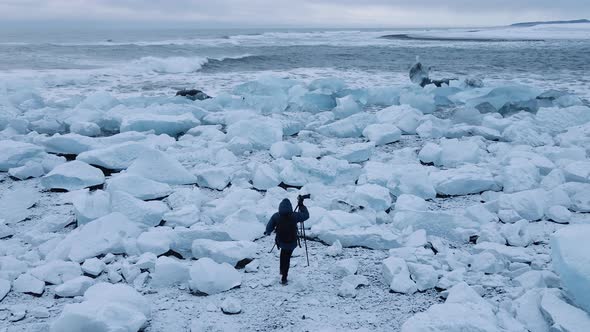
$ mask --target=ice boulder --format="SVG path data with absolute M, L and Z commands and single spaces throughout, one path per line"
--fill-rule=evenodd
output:
M 7 280 L 3 279 L 0 279 L 0 302 L 2 301 L 11 289 L 11 282 Z
M 190 269 L 190 279 L 189 283 L 191 291 L 198 293 L 204 293 L 208 295 L 212 295 L 220 293 L 241 285 L 241 274 L 228 263 L 223 263 L 219 264 L 209 258 L 201 258 L 194 263 Z
M 382 266 L 382 275 L 384 283 L 388 285 L 393 292 L 408 294 L 414 294 L 417 290 L 416 284 L 410 277 L 410 273 L 407 265 L 404 259 L 391 256 L 383 261 Z
M 138 175 L 155 181 L 174 185 L 187 184 L 192 184 L 196 183 L 196 177 L 190 173 L 175 159 L 162 152 L 156 150 L 152 150 L 144 154 L 134 161 L 127 170 L 128 173 Z
M 376 122 L 375 115 L 368 113 L 358 113 L 341 120 L 336 121 L 326 125 L 321 126 L 317 130 L 319 133 L 326 136 L 342 138 L 353 137 L 360 137 L 364 129 L 369 125 Z
M 508 166 L 503 167 L 501 177 L 503 185 L 503 191 L 506 193 L 512 193 L 536 188 L 539 184 L 541 176 L 537 167 L 528 161 L 515 159 Z
M 347 161 L 351 163 L 358 163 L 366 161 L 370 158 L 373 152 L 374 146 L 375 145 L 371 142 L 367 143 L 355 143 L 344 146 L 339 148 L 337 153 L 334 156 L 338 159 L 342 159 Z
M 91 122 L 79 121 L 75 121 L 77 122 L 73 122 L 70 126 L 70 131 L 71 133 L 78 134 L 83 136 L 94 137 L 99 136 L 101 133 L 101 128 L 96 124 Z
M 590 161 L 576 161 L 567 164 L 564 169 L 564 174 L 567 181 L 583 182 L 587 183 L 590 182 Z
M 438 194 L 451 196 L 472 194 L 479 193 L 490 190 L 499 189 L 492 174 L 488 169 L 472 165 L 465 165 L 455 169 L 440 170 L 440 171 L 430 173 L 430 177 Z
M 551 239 L 551 252 L 552 262 L 554 269 L 559 275 L 564 286 L 568 293 L 578 305 L 588 312 L 590 312 L 590 259 L 587 254 L 588 250 L 588 239 L 590 235 L 590 225 L 573 225 L 565 227 L 554 233 Z
M 197 171 L 197 184 L 201 187 L 219 190 L 222 190 L 227 187 L 231 180 L 231 177 L 233 173 L 233 169 L 225 167 L 211 167 L 207 168 L 201 169 Z
M 23 180 L 31 178 L 37 178 L 42 176 L 46 173 L 42 163 L 35 161 L 30 161 L 25 163 L 25 165 L 18 167 L 9 169 L 8 172 L 11 177 Z
M 534 221 L 543 218 L 545 211 L 548 207 L 548 196 L 546 191 L 542 189 L 535 189 L 533 190 L 528 190 L 515 193 L 502 195 L 499 199 L 499 208 L 502 210 L 514 210 L 520 217 L 530 221 Z
M 228 263 L 234 266 L 240 262 L 246 260 L 252 260 L 256 255 L 258 247 L 255 243 L 248 241 L 217 241 L 206 239 L 195 239 L 192 244 L 192 253 L 193 257 L 199 259 L 199 258 L 208 257 L 219 263 Z
M 189 268 L 183 261 L 173 257 L 161 256 L 156 260 L 154 273 L 152 275 L 152 283 L 158 287 L 165 287 L 174 285 L 187 283 L 189 279 Z
M 418 155 L 419 158 L 422 163 L 431 164 L 435 164 L 440 165 L 440 157 L 442 150 L 440 145 L 430 142 L 428 142 L 423 146 Z
M 144 232 L 138 237 L 136 242 L 138 250 L 143 253 L 152 253 L 156 255 L 161 255 L 167 253 L 176 243 L 177 236 L 170 227 L 155 227 L 157 228 L 152 228 L 145 232 Z
M 582 310 L 567 303 L 558 290 L 554 289 L 548 289 L 543 292 L 540 304 L 541 310 L 546 318 L 547 316 L 553 324 L 550 330 L 561 331 L 583 332 L 587 330 L 590 325 L 590 315 Z
M 73 279 L 69 280 L 55 288 L 55 294 L 60 297 L 71 297 L 82 296 L 88 288 L 94 284 L 94 279 L 84 276 L 80 276 Z
M 389 123 L 396 126 L 398 128 L 405 134 L 409 134 L 411 135 L 416 134 L 416 130 L 418 127 L 423 116 L 423 113 L 416 109 L 408 105 L 394 105 L 377 112 L 376 116 L 379 123 Z
M 555 205 L 550 207 L 549 207 L 546 213 L 546 216 L 548 219 L 557 223 L 565 224 L 569 223 L 572 217 L 572 213 L 568 209 L 563 206 L 559 205 Z
M 467 229 L 475 227 L 477 225 L 465 217 L 465 216 L 453 214 L 447 212 L 421 211 L 396 211 L 393 221 L 393 225 L 402 230 L 411 225 L 415 229 L 422 229 L 426 230 L 427 234 L 431 236 L 437 236 L 445 238 L 449 240 L 458 241 L 466 241 L 460 234 L 459 229 Z
M 390 193 L 388 189 L 382 186 L 374 184 L 366 184 L 359 186 L 355 187 L 355 190 L 352 196 L 352 201 L 355 205 L 370 208 L 376 211 L 384 211 L 390 208 L 392 204 L 392 201 Z
M 332 269 L 332 270 L 335 275 L 339 277 L 343 277 L 356 274 L 358 269 L 359 263 L 356 259 L 352 258 L 347 258 L 349 259 L 343 259 L 337 262 Z
M 71 161 L 56 167 L 49 173 L 41 179 L 41 184 L 48 189 L 62 189 L 70 191 L 77 190 L 89 187 L 100 185 L 104 183 L 105 179 L 103 172 L 99 169 L 80 161 Z
M 80 303 L 67 304 L 58 318 L 52 323 L 50 332 L 73 332 L 82 331 L 105 332 L 121 331 L 136 332 L 143 329 L 151 315 L 151 307 L 149 302 L 141 295 L 131 287 L 123 284 L 98 283 L 90 287 L 84 294 L 84 301 Z
M 415 211 L 428 211 L 428 204 L 423 198 L 413 195 L 407 194 L 403 194 L 398 196 L 395 204 L 395 210 L 398 211 L 408 210 Z
M 84 273 L 93 277 L 95 277 L 99 275 L 104 271 L 106 267 L 105 263 L 101 260 L 95 257 L 87 259 L 86 259 L 82 265 L 81 264 L 81 268 Z
M 45 152 L 43 148 L 33 144 L 20 142 L 11 140 L 0 140 L 0 171 L 7 171 L 11 168 L 23 166 L 29 161 L 33 159 L 42 157 Z
M 498 321 L 491 305 L 487 304 L 473 289 L 463 283 L 452 288 L 449 292 L 449 296 L 445 303 L 434 305 L 424 312 L 419 313 L 413 316 L 402 325 L 401 332 L 429 332 L 433 331 L 442 332 L 472 331 L 483 332 L 496 332 L 504 330 L 498 326 Z
M 172 136 L 177 136 L 182 133 L 186 133 L 190 129 L 199 125 L 200 121 L 194 117 L 193 113 L 187 113 L 179 115 L 153 114 L 144 113 L 146 114 L 136 114 L 123 117 L 120 127 L 121 132 L 135 131 L 139 132 L 152 131 L 156 134 L 166 134 Z
M 82 275 L 82 271 L 79 264 L 74 262 L 68 262 L 60 260 L 54 260 L 34 268 L 29 271 L 30 274 L 38 279 L 51 284 L 58 285 Z
M 228 139 L 237 138 L 243 138 L 250 142 L 254 149 L 269 149 L 273 144 L 282 140 L 283 136 L 283 129 L 281 123 L 275 120 L 267 119 L 251 119 L 249 120 L 240 120 L 228 126 L 227 131 Z
M 377 225 L 366 227 L 355 226 L 343 228 L 329 229 L 322 229 L 323 225 L 317 225 L 321 227 L 312 227 L 313 233 L 322 241 L 329 244 L 340 242 L 343 247 L 363 247 L 378 250 L 397 248 L 401 246 L 401 240 L 399 234 L 393 231 L 388 227 Z
M 47 256 L 48 259 L 69 259 L 75 262 L 82 262 L 86 259 L 109 253 L 117 254 L 125 252 L 125 241 L 131 238 L 135 239 L 141 232 L 141 226 L 131 221 L 121 213 L 111 213 L 88 223 L 69 233 Z
M 357 180 L 361 172 L 361 165 L 350 164 L 346 161 L 327 156 L 319 160 L 312 158 L 294 157 L 280 173 L 281 181 L 287 184 L 297 186 L 302 186 L 308 183 L 319 182 L 328 185 L 339 185 L 353 183 Z
M 348 96 L 341 98 L 336 99 L 336 107 L 332 111 L 337 119 L 342 119 L 357 113 L 361 112 L 362 110 L 358 103 L 354 100 L 353 96 L 349 95 Z
M 122 170 L 128 168 L 136 159 L 152 150 L 153 149 L 141 143 L 135 142 L 124 143 L 118 144 L 104 148 L 96 149 L 84 152 L 78 155 L 76 159 L 90 164 L 112 170 Z
M 100 190 L 93 191 L 81 190 L 72 193 L 71 199 L 76 217 L 77 222 L 79 226 L 111 213 L 110 193 Z
M 423 291 L 434 288 L 437 284 L 439 275 L 436 271 L 431 265 L 414 263 L 407 263 L 410 273 L 411 279 L 415 281 L 418 291 Z
M 273 158 L 277 159 L 281 158 L 289 160 L 296 156 L 301 156 L 302 152 L 301 148 L 296 144 L 284 141 L 280 141 L 273 144 L 270 148 L 270 153 L 273 157 Z
M 45 286 L 45 283 L 42 281 L 29 274 L 21 274 L 13 283 L 13 289 L 15 292 L 26 293 L 37 295 L 43 294 Z
M 475 141 L 462 141 L 455 139 L 449 139 L 447 140 L 442 140 L 440 145 L 441 149 L 439 161 L 439 164 L 446 167 L 456 167 L 460 165 L 478 163 L 484 154 L 484 152 Z
M 363 136 L 367 138 L 377 146 L 388 144 L 398 141 L 401 137 L 401 132 L 395 125 L 391 124 L 373 124 L 366 127 L 363 131 Z
M 172 189 L 168 184 L 159 182 L 138 175 L 125 173 L 123 174 L 112 177 L 106 181 L 106 188 L 108 192 L 120 191 L 125 192 L 141 200 L 151 200 L 166 197 L 172 193 Z
M 262 190 L 267 190 L 271 188 L 276 187 L 280 184 L 279 173 L 273 168 L 267 164 L 261 164 L 256 167 L 253 175 L 252 182 L 255 189 Z
M 133 222 L 142 223 L 148 226 L 156 226 L 161 222 L 164 214 L 169 211 L 168 205 L 160 201 L 150 201 L 146 202 L 136 198 L 126 192 L 120 191 L 113 191 L 111 194 L 111 208 L 112 212 L 118 212 L 125 215 Z
M 77 155 L 85 151 L 95 148 L 97 143 L 95 138 L 93 138 L 76 134 L 66 134 L 64 135 L 56 134 L 47 138 L 39 138 L 35 142 L 45 147 L 46 152 L 68 155 Z

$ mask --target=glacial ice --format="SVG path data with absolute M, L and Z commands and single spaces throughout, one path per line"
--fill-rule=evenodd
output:
M 230 265 L 226 263 L 216 263 L 211 259 L 206 257 L 198 260 L 194 263 L 190 269 L 190 278 L 189 282 L 191 290 L 194 292 L 200 292 L 208 295 L 212 295 L 226 291 L 241 285 L 241 274 Z
M 145 153 L 133 162 L 127 169 L 127 173 L 138 175 L 159 182 L 176 185 L 185 184 L 191 184 L 196 183 L 196 177 L 187 170 L 176 160 L 172 157 L 162 152 L 156 150 L 152 150 Z
M 9 140 L 2 140 L 0 143 L 0 171 L 7 171 L 11 168 L 23 166 L 29 161 L 41 158 L 45 152 L 43 148 L 33 144 Z
M 82 189 L 103 184 L 105 180 L 103 172 L 99 169 L 80 161 L 72 161 L 55 167 L 54 169 L 41 179 L 41 184 L 47 189 L 62 189 L 70 191 Z
M 562 229 L 554 233 L 551 239 L 551 255 L 553 262 L 553 267 L 560 277 L 568 293 L 575 301 L 580 306 L 589 313 L 590 309 L 590 261 L 588 257 L 585 243 L 590 235 L 590 225 L 573 225 Z

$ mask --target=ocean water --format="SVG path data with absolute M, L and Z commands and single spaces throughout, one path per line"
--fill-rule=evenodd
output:
M 44 97 L 58 99 L 100 91 L 106 91 L 116 96 L 142 96 L 169 95 L 182 88 L 198 88 L 214 95 L 239 83 L 257 78 L 261 75 L 273 75 L 308 80 L 320 77 L 340 77 L 352 86 L 391 86 L 408 84 L 407 72 L 417 56 L 432 69 L 432 77 L 452 77 L 479 76 L 487 82 L 513 82 L 529 84 L 545 89 L 554 88 L 568 90 L 589 98 L 590 68 L 590 40 L 519 41 L 499 42 L 397 40 L 380 38 L 385 35 L 407 33 L 407 30 L 250 30 L 130 29 L 124 30 L 106 29 L 67 30 L 50 28 L 45 30 L 34 29 L 0 30 L 0 88 L 11 90 L 24 88 L 33 89 Z

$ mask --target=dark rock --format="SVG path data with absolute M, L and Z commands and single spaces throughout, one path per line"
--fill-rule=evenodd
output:
M 195 89 L 191 89 L 189 90 L 181 90 L 176 93 L 176 96 L 182 96 L 194 101 L 197 100 L 201 100 L 210 99 L 211 97 L 202 91 L 200 90 Z

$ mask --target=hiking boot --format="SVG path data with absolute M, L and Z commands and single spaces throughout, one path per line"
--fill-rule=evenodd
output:
M 286 285 L 288 283 L 287 276 L 285 275 L 283 275 L 281 279 L 281 284 Z

